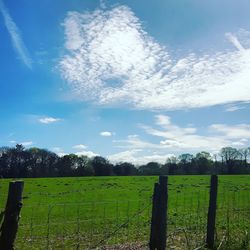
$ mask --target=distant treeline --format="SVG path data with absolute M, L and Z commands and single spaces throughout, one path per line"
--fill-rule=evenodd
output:
M 0 175 L 2 178 L 47 177 L 85 176 L 109 176 L 114 175 L 118 176 L 139 175 L 171 175 L 194 174 L 250 174 L 250 165 L 247 160 L 250 155 L 250 148 L 238 149 L 230 147 L 226 147 L 221 149 L 220 153 L 212 158 L 211 154 L 207 152 L 200 152 L 195 155 L 188 154 L 182 154 L 177 157 L 173 157 L 167 158 L 165 164 L 160 164 L 156 162 L 150 162 L 144 165 L 136 166 L 128 162 L 124 162 L 113 164 L 103 157 L 97 156 L 90 158 L 86 156 L 78 156 L 74 154 L 65 155 L 61 157 L 54 153 L 45 149 L 33 148 L 25 149 L 22 145 L 18 144 L 14 148 L 4 147 L 0 148 Z

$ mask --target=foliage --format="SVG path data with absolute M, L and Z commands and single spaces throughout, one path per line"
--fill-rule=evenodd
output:
M 35 177 L 53 177 L 82 176 L 106 176 L 115 175 L 119 176 L 140 175 L 158 175 L 199 174 L 250 174 L 250 165 L 247 160 L 250 154 L 250 148 L 237 149 L 230 147 L 221 148 L 220 154 L 212 156 L 209 152 L 202 151 L 194 155 L 188 153 L 182 154 L 178 157 L 174 157 L 166 158 L 166 164 L 160 164 L 154 161 L 140 166 L 136 166 L 132 163 L 124 162 L 113 164 L 103 157 L 97 156 L 90 158 L 86 156 L 79 156 L 74 154 L 70 154 L 59 157 L 58 155 L 46 149 L 34 148 L 25 149 L 22 145 L 18 144 L 13 148 L 4 147 L 0 148 L 0 176 L 4 178 Z M 222 160 L 218 161 L 218 155 Z

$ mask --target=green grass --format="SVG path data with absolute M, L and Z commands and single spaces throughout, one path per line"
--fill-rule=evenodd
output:
M 17 241 L 17 249 L 76 249 L 78 243 L 80 249 L 92 248 L 98 245 L 110 245 L 123 244 L 127 242 L 141 242 L 146 244 L 149 238 L 151 210 L 151 200 L 154 183 L 158 181 L 158 177 L 138 177 L 97 177 L 24 179 L 25 185 L 23 196 L 23 207 L 21 213 L 20 226 Z M 183 249 L 191 249 L 203 244 L 206 227 L 206 218 L 209 196 L 209 176 L 169 176 L 168 244 Z M 250 222 L 250 176 L 219 176 L 219 185 L 217 219 L 217 245 L 222 241 L 221 249 L 236 249 L 236 245 L 241 249 L 249 249 L 243 246 L 249 244 L 248 237 Z M 2 210 L 5 204 L 9 180 L 2 180 L 0 182 L 0 207 Z

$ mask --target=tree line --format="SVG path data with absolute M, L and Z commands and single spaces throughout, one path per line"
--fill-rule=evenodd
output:
M 128 162 L 122 162 L 114 164 L 109 161 L 105 158 L 100 156 L 96 156 L 92 158 L 85 156 L 80 156 L 73 154 L 64 155 L 60 157 L 55 153 L 45 149 L 36 148 L 36 147 L 25 149 L 20 143 L 13 147 L 0 147 L 0 177 L 5 178 L 45 177 L 89 176 L 109 176 L 113 175 L 118 176 L 141 175 L 171 175 L 194 174 L 250 174 L 250 163 L 247 162 L 250 155 L 250 148 L 238 149 L 230 147 L 225 147 L 221 149 L 219 154 L 213 156 L 209 153 L 204 151 L 198 153 L 194 155 L 188 153 L 182 154 L 177 157 L 174 156 L 166 159 L 166 163 L 162 164 L 155 162 L 150 162 L 146 164 L 137 166 Z

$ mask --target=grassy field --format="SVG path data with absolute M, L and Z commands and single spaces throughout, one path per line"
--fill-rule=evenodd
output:
M 96 177 L 25 179 L 25 185 L 23 197 L 23 205 L 17 242 L 17 249 L 94 249 L 100 246 L 107 245 L 127 244 L 133 242 L 146 245 L 149 238 L 151 211 L 151 200 L 154 183 L 158 181 L 158 177 L 138 177 Z M 192 249 L 203 244 L 206 227 L 206 218 L 209 196 L 209 176 L 169 176 L 168 244 L 175 249 Z M 250 229 L 250 176 L 219 176 L 219 185 L 217 219 L 217 242 L 222 244 L 221 249 L 244 249 Z M 3 209 L 6 198 L 9 180 L 2 180 L 0 182 L 0 208 Z

